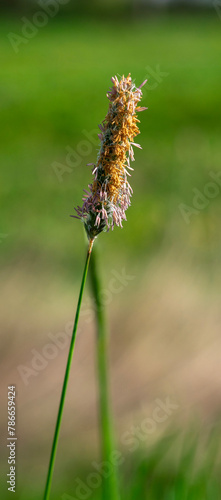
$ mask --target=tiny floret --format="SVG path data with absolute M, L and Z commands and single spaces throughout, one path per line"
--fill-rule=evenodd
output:
M 98 135 L 101 142 L 96 164 L 93 164 L 92 171 L 94 178 L 92 184 L 88 185 L 89 191 L 84 190 L 85 194 L 82 207 L 75 208 L 77 215 L 72 217 L 80 219 L 84 222 L 85 228 L 89 239 L 94 239 L 100 232 L 108 230 L 116 225 L 122 227 L 122 221 L 126 219 L 125 211 L 131 205 L 130 200 L 132 193 L 132 189 L 128 181 L 127 176 L 131 176 L 130 171 L 134 169 L 130 165 L 130 160 L 134 162 L 134 154 L 133 147 L 137 147 L 141 149 L 140 145 L 134 142 L 134 138 L 140 133 L 137 124 L 139 121 L 136 113 L 148 108 L 137 106 L 142 96 L 141 88 L 146 82 L 144 82 L 137 88 L 133 82 L 129 73 L 126 79 L 123 75 L 120 82 L 116 76 L 111 78 L 113 85 L 107 93 L 107 96 L 110 102 L 108 112 L 103 122 L 99 125 L 100 131 Z

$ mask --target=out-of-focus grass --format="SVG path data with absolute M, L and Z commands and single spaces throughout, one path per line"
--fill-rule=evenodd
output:
M 133 464 L 130 472 L 131 482 L 128 489 L 128 499 L 133 500 L 137 498 L 141 498 L 153 500 L 160 498 L 163 500 L 175 499 L 184 500 L 191 500 L 218 499 L 221 491 L 221 484 L 218 472 L 218 463 L 220 450 L 217 432 L 213 430 L 211 434 L 204 439 L 203 445 L 199 446 L 199 441 L 202 441 L 202 436 L 195 429 L 194 433 L 190 432 L 183 436 L 181 442 L 179 434 L 162 438 L 157 445 L 153 446 L 149 454 L 144 454 L 143 458 L 137 456 L 137 461 Z
M 120 467 L 121 481 L 121 498 L 125 500 L 160 500 L 219 500 L 221 492 L 221 484 L 219 467 L 220 459 L 220 452 L 219 429 L 213 429 L 202 436 L 201 432 L 193 429 L 189 432 L 177 431 L 160 438 L 158 442 L 131 454 L 124 454 L 119 452 L 118 459 L 121 463 Z M 87 467 L 83 462 L 82 467 L 73 473 L 71 463 L 67 471 L 67 476 L 62 480 L 58 473 L 55 478 L 55 486 L 52 490 L 51 500 L 74 500 L 81 498 L 96 500 L 100 500 L 101 496 L 100 482 L 101 478 L 92 464 Z M 41 498 L 41 492 L 36 490 L 32 495 L 30 500 L 37 500 Z M 25 500 L 30 497 L 23 494 L 18 499 Z
M 66 165 L 67 145 L 79 154 L 81 143 L 86 138 L 82 130 L 95 131 L 106 114 L 108 102 L 105 96 L 112 75 L 130 72 L 138 85 L 149 73 L 149 85 L 154 88 L 144 90 L 143 104 L 150 109 L 141 115 L 141 135 L 138 139 L 144 151 L 136 151 L 135 171 L 131 181 L 134 189 L 133 206 L 128 212 L 128 220 L 122 233 L 118 228 L 113 234 L 100 236 L 100 243 L 106 255 L 112 255 L 112 260 L 139 259 L 164 244 L 184 246 L 194 257 L 207 261 L 207 255 L 219 255 L 220 236 L 217 230 L 221 214 L 220 195 L 210 201 L 208 205 L 198 216 L 192 214 L 190 226 L 186 224 L 178 208 L 180 203 L 192 205 L 193 187 L 203 192 L 205 184 L 210 181 L 209 171 L 220 169 L 220 127 L 219 112 L 221 75 L 220 60 L 220 24 L 214 14 L 209 17 L 154 17 L 140 21 L 113 24 L 74 20 L 59 22 L 53 18 L 27 45 L 20 44 L 18 54 L 14 53 L 6 34 L 10 31 L 21 34 L 22 23 L 1 23 L 2 44 L 1 51 L 1 93 L 3 126 L 1 132 L 2 145 L 1 152 L 1 211 L 0 232 L 9 236 L 2 241 L 1 253 L 5 262 L 36 262 L 43 268 L 62 270 L 69 274 L 73 262 L 77 263 L 82 251 L 83 231 L 80 223 L 69 218 L 74 206 L 81 202 L 82 190 L 91 181 L 91 171 L 85 164 L 96 160 L 97 148 L 94 144 L 89 155 L 80 154 L 79 165 L 64 175 L 60 184 L 51 165 L 56 161 Z M 154 77 L 157 65 L 167 76 Z

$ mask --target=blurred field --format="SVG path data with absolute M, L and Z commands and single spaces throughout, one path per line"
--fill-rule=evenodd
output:
M 156 465 L 163 451 L 154 444 L 169 425 L 184 427 L 193 419 L 199 422 L 204 435 L 213 433 L 220 415 L 220 242 L 220 186 L 215 197 L 209 197 L 187 225 L 178 206 L 183 203 L 193 207 L 194 188 L 203 193 L 211 179 L 209 172 L 221 172 L 220 136 L 221 24 L 215 11 L 206 17 L 153 16 L 148 19 L 114 23 L 51 19 L 27 45 L 21 45 L 16 55 L 6 37 L 9 31 L 21 34 L 21 22 L 1 20 L 1 43 L 0 89 L 2 122 L 1 171 L 0 251 L 2 264 L 1 333 L 2 376 L 0 381 L 3 404 L 8 383 L 16 383 L 18 388 L 19 468 L 17 499 L 34 500 L 41 497 L 67 352 L 66 348 L 25 386 L 16 368 L 20 365 L 31 365 L 31 348 L 41 352 L 48 339 L 48 334 L 62 332 L 73 318 L 83 261 L 84 236 L 81 224 L 68 216 L 81 201 L 82 191 L 91 180 L 90 168 L 85 164 L 95 161 L 98 147 L 94 138 L 109 106 L 106 96 L 112 74 L 131 74 L 138 85 L 148 76 L 148 83 L 142 104 L 150 109 L 141 115 L 141 135 L 138 139 L 144 150 L 137 151 L 131 183 L 135 192 L 124 229 L 101 235 L 98 244 L 106 293 L 114 270 L 121 274 L 123 267 L 131 277 L 120 295 L 106 295 L 111 327 L 111 363 L 114 405 L 118 436 L 151 413 L 156 399 L 170 397 L 179 405 L 179 410 L 151 436 L 152 451 L 147 440 L 134 455 L 125 452 L 125 462 L 122 466 L 126 499 L 220 499 L 220 482 L 214 459 L 213 440 L 200 454 L 204 469 L 189 478 L 188 466 L 201 439 L 192 451 L 184 450 L 185 459 L 179 461 L 176 454 L 160 468 Z M 81 325 L 58 455 L 53 500 L 62 498 L 64 491 L 75 497 L 72 479 L 76 475 L 86 479 L 92 460 L 99 460 L 94 348 L 93 307 L 87 292 L 82 312 Z M 2 464 L 2 491 L 5 496 L 6 453 L 4 448 Z M 6 430 L 5 413 L 1 414 L 1 431 Z M 67 162 L 68 147 L 73 155 L 71 166 Z M 66 171 L 58 177 L 58 162 Z M 98 498 L 96 489 L 90 498 Z M 149 483 L 149 469 L 154 472 Z
M 111 74 L 131 73 L 139 84 L 152 68 L 155 72 L 157 64 L 167 75 L 158 82 L 150 74 L 149 85 L 156 88 L 147 91 L 143 103 L 150 108 L 142 117 L 140 141 L 144 152 L 137 152 L 133 183 L 134 193 L 133 208 L 129 212 L 123 235 L 118 231 L 101 239 L 106 252 L 121 259 L 128 253 L 139 261 L 151 249 L 157 250 L 166 238 L 169 245 L 183 242 L 196 252 L 199 260 L 219 246 L 219 233 L 216 229 L 220 215 L 219 195 L 199 216 L 191 216 L 191 225 L 187 228 L 178 208 L 179 203 L 191 204 L 194 186 L 202 191 L 212 169 L 220 170 L 220 150 L 219 91 L 221 75 L 220 60 L 220 21 L 214 16 L 210 18 L 154 18 L 149 21 L 110 25 L 85 22 L 59 24 L 52 20 L 26 45 L 19 46 L 19 53 L 15 54 L 6 36 L 9 30 L 7 23 L 2 27 L 1 84 L 2 118 L 4 125 L 1 135 L 2 188 L 1 233 L 10 233 L 1 246 L 1 253 L 8 263 L 9 254 L 12 259 L 36 257 L 43 266 L 57 272 L 57 264 L 68 273 L 73 262 L 77 263 L 82 250 L 82 227 L 68 217 L 76 203 L 80 203 L 83 188 L 91 179 L 90 169 L 85 164 L 96 159 L 96 145 L 88 156 L 80 154 L 81 163 L 63 176 L 60 184 L 51 165 L 56 161 L 65 165 L 68 145 L 78 153 L 78 144 L 86 138 L 82 131 L 95 131 L 106 113 L 108 103 L 105 95 L 110 83 Z M 10 27 L 10 31 L 21 33 L 21 24 Z M 73 253 L 73 239 L 76 246 Z

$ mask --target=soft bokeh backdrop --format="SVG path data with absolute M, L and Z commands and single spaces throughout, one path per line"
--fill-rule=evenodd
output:
M 106 95 L 112 75 L 131 74 L 137 85 L 148 77 L 142 104 L 150 109 L 139 115 L 141 135 L 138 139 L 143 149 L 137 151 L 131 183 L 135 192 L 124 228 L 99 236 L 97 247 L 103 279 L 103 299 L 110 322 L 110 370 L 118 449 L 122 455 L 122 488 L 125 498 L 184 499 L 187 478 L 193 489 L 188 491 L 188 499 L 220 498 L 220 485 L 214 464 L 214 449 L 209 460 L 207 436 L 216 433 L 220 412 L 220 329 L 221 325 L 220 294 L 221 234 L 220 230 L 221 150 L 220 145 L 221 23 L 218 9 L 188 13 L 183 11 L 145 12 L 145 16 L 134 15 L 133 8 L 119 15 L 87 16 L 69 14 L 44 17 L 40 28 L 39 6 L 36 11 L 28 11 L 24 20 L 21 13 L 14 17 L 3 17 L 0 24 L 1 40 L 0 90 L 1 98 L 1 200 L 0 223 L 1 281 L 1 392 L 2 498 L 8 498 L 6 489 L 7 457 L 6 441 L 7 385 L 17 384 L 17 500 L 42 498 L 53 433 L 86 248 L 82 223 L 69 217 L 76 205 L 81 203 L 82 191 L 91 180 L 91 169 L 85 164 L 95 161 L 99 144 L 97 137 L 99 123 L 104 119 L 108 105 Z M 51 499 L 77 499 L 77 477 L 85 482 L 93 469 L 92 462 L 99 459 L 99 427 L 97 409 L 94 308 L 88 283 L 83 305 L 57 458 Z M 156 409 L 169 399 L 172 404 L 161 423 L 155 420 Z M 178 428 L 173 453 L 161 436 Z M 84 498 L 99 498 L 99 488 L 88 486 Z M 202 473 L 195 481 L 193 472 L 198 466 Z M 158 470 L 160 459 L 166 455 L 165 464 Z M 192 452 L 195 465 L 188 469 Z M 182 456 L 183 441 L 187 446 Z

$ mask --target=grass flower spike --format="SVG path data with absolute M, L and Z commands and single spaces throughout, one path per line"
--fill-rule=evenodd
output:
M 77 216 L 72 216 L 83 220 L 89 240 L 93 240 L 100 232 L 108 230 L 116 225 L 122 227 L 122 221 L 127 219 L 125 212 L 130 204 L 130 198 L 132 193 L 132 189 L 126 177 L 131 175 L 127 170 L 134 170 L 130 165 L 130 160 L 134 162 L 134 157 L 133 146 L 141 148 L 139 144 L 133 142 L 135 137 L 140 133 L 137 124 L 139 121 L 136 113 L 148 108 L 137 106 L 142 96 L 141 87 L 146 83 L 146 79 L 137 89 L 129 74 L 126 79 L 124 75 L 119 82 L 116 76 L 112 78 L 113 87 L 108 91 L 107 96 L 110 102 L 108 112 L 103 122 L 99 127 L 101 132 L 98 135 L 101 142 L 100 150 L 98 154 L 97 161 L 92 170 L 94 177 L 93 183 L 89 185 L 89 191 L 84 190 L 86 194 L 83 199 L 83 207 L 76 207 Z

